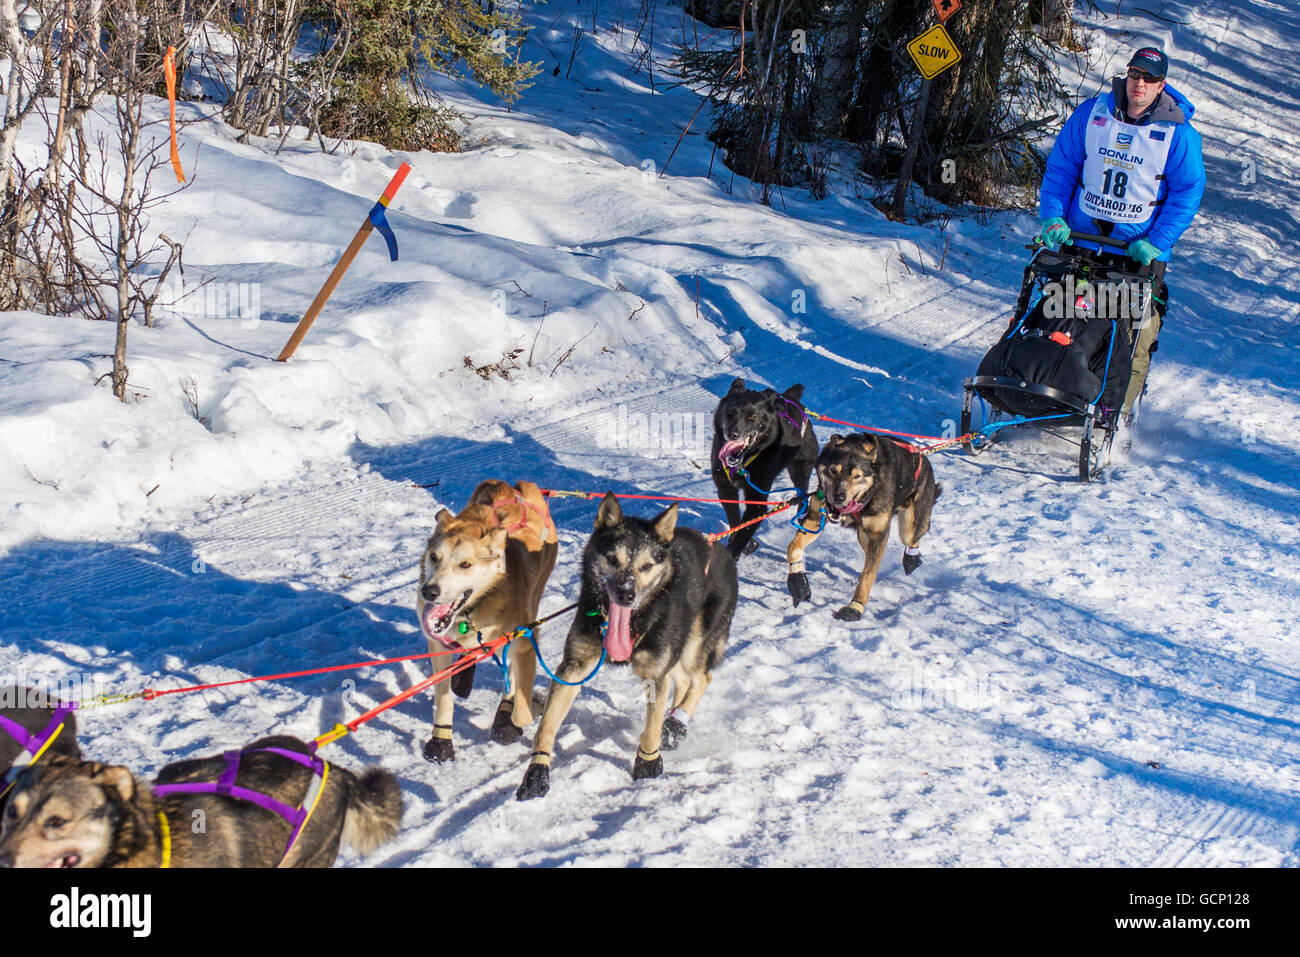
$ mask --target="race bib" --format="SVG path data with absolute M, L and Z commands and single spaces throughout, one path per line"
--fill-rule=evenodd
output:
M 1119 223 L 1140 223 L 1150 218 L 1166 163 L 1175 128 L 1175 124 L 1159 123 L 1141 126 L 1117 120 L 1107 112 L 1104 99 L 1098 99 L 1088 122 L 1085 146 L 1086 154 L 1078 205 L 1085 214 L 1094 219 Z

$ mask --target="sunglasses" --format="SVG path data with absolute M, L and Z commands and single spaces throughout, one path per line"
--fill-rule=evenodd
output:
M 1128 79 L 1142 81 L 1148 84 L 1163 82 L 1163 78 L 1154 77 L 1136 68 L 1130 68 L 1127 72 Z

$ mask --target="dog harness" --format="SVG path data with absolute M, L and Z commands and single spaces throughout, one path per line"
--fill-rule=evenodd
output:
M 778 417 L 784 419 L 792 424 L 801 432 L 808 423 L 808 418 L 807 413 L 802 404 L 785 396 L 780 396 L 788 405 L 793 407 L 799 414 L 800 420 L 797 422 L 790 416 L 778 411 L 777 412 Z
M 518 504 L 525 509 L 530 509 L 539 515 L 546 527 L 554 531 L 555 527 L 549 512 L 549 508 L 545 506 L 541 509 L 524 499 L 517 491 L 511 498 L 497 499 L 490 504 L 495 512 L 502 507 L 511 504 Z M 526 517 L 521 517 L 520 521 L 504 526 L 508 534 L 513 534 L 527 525 Z M 500 518 L 498 514 L 497 519 L 500 525 Z
M 161 844 L 161 854 L 160 869 L 169 869 L 171 860 L 171 844 L 170 825 L 163 810 L 159 808 L 157 814 L 160 828 Z
M 891 440 L 897 445 L 916 456 L 917 462 L 916 468 L 914 474 L 914 483 L 918 480 L 921 473 L 923 458 L 923 451 L 920 447 L 895 438 Z
M 230 751 L 223 754 L 227 766 L 217 782 L 196 782 L 156 785 L 151 788 L 157 797 L 180 793 L 211 793 L 246 801 L 280 816 L 291 826 L 291 834 L 278 866 L 283 864 L 313 813 L 323 791 L 328 774 L 329 764 L 314 754 L 310 755 L 279 748 L 256 748 L 251 751 Z M 260 792 L 236 785 L 242 755 L 255 752 L 272 753 L 293 761 L 309 769 L 313 776 L 302 802 L 296 809 Z
M 23 748 L 5 772 L 3 779 L 3 790 L 0 790 L 0 798 L 4 797 L 13 786 L 19 774 L 26 768 L 36 763 L 64 730 L 68 716 L 77 708 L 75 704 L 59 705 L 44 729 L 36 733 L 30 733 L 22 725 L 0 714 L 0 727 Z

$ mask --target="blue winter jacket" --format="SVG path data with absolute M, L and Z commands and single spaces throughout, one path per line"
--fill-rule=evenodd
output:
M 1109 236 L 1124 243 L 1143 237 L 1161 251 L 1160 260 L 1168 262 L 1172 247 L 1191 223 L 1201 203 L 1206 183 L 1200 135 L 1190 124 L 1195 106 L 1184 96 L 1167 83 L 1155 105 L 1137 125 L 1146 125 L 1154 121 L 1168 121 L 1176 123 L 1161 185 L 1152 216 L 1143 223 L 1115 223 Z M 1124 78 L 1118 77 L 1113 80 L 1111 91 L 1084 102 L 1070 116 L 1058 137 L 1049 157 L 1040 195 L 1040 219 L 1063 218 L 1072 231 L 1099 233 L 1098 225 L 1079 206 L 1078 199 L 1082 190 L 1081 175 L 1084 161 L 1087 124 L 1097 99 L 1103 99 L 1110 114 L 1123 120 Z M 1096 249 L 1096 244 L 1079 241 L 1080 246 Z

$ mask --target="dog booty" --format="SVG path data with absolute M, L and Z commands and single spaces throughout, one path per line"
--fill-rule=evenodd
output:
M 905 574 L 909 576 L 918 567 L 922 564 L 921 554 L 919 548 L 905 547 L 902 563 Z
M 662 729 L 661 747 L 665 750 L 675 750 L 685 739 L 688 732 L 689 715 L 684 709 L 675 707 L 666 715 Z

